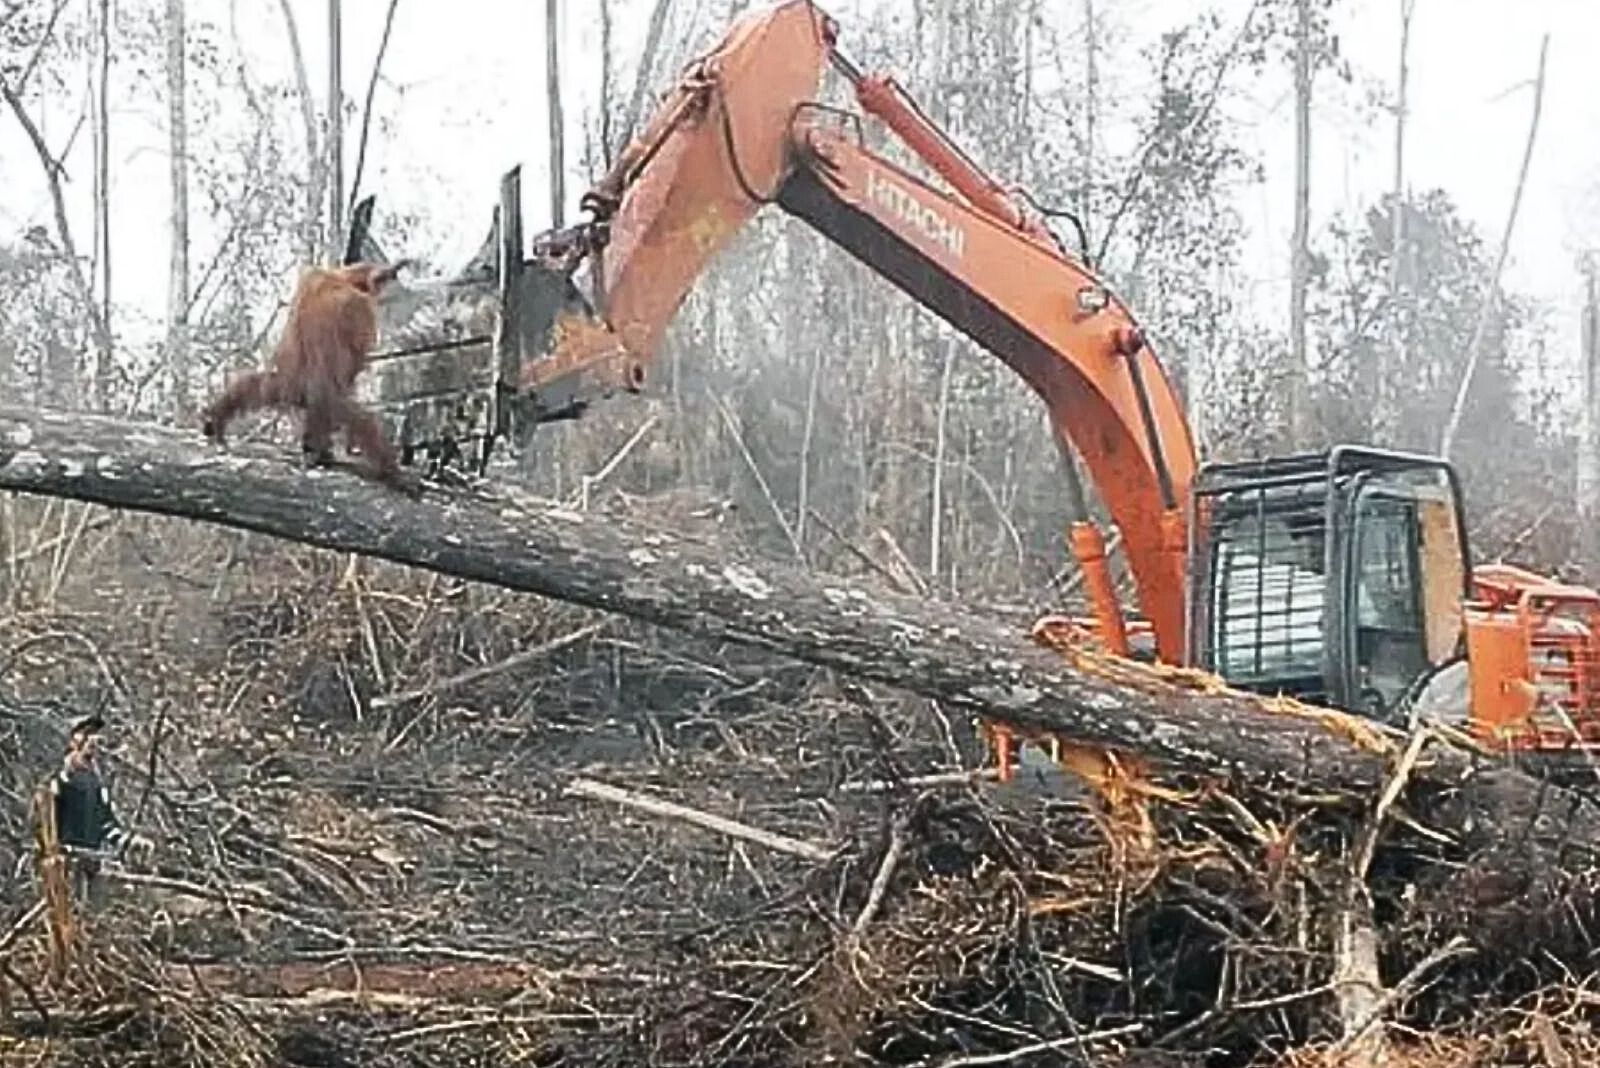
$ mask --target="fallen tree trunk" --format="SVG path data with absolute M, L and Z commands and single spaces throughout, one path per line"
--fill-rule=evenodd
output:
M 1200 692 L 1143 672 L 1135 678 L 1104 677 L 1071 668 L 1059 655 L 1033 645 L 1011 625 L 960 608 L 752 560 L 731 560 L 727 548 L 505 492 L 429 490 L 416 500 L 342 470 L 305 470 L 283 451 L 216 449 L 195 433 L 99 417 L 0 408 L 0 487 L 200 520 L 380 558 L 619 613 L 692 633 L 762 647 L 1024 727 L 1060 730 L 1088 744 L 1137 751 L 1155 762 L 1260 785 L 1289 782 L 1309 790 L 1372 790 L 1385 778 L 1384 754 L 1354 744 L 1317 721 L 1277 713 L 1246 694 Z
M 759 647 L 927 697 L 1019 728 L 1055 730 L 1089 745 L 1136 752 L 1155 764 L 1253 787 L 1366 797 L 1382 785 L 1399 748 L 1365 722 L 1334 714 L 1311 714 L 1183 676 L 1098 657 L 1062 658 L 991 615 L 752 559 L 734 560 L 727 549 L 605 515 L 584 514 L 508 491 L 437 489 L 411 498 L 340 469 L 305 470 L 283 450 L 219 450 L 195 433 L 102 417 L 0 408 L 0 489 L 58 496 L 252 530 L 332 550 L 349 551 L 597 608 L 703 636 Z M 1454 747 L 1436 745 L 1411 771 L 1412 779 L 1455 788 L 1471 777 L 1482 761 Z M 1501 772 L 1495 798 L 1508 789 L 1525 813 L 1547 809 L 1535 780 Z M 1600 821 L 1562 812 L 1561 820 L 1570 833 Z

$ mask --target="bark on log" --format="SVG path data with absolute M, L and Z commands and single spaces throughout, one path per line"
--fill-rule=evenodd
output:
M 1259 789 L 1369 796 L 1384 782 L 1397 747 L 1349 717 L 1312 718 L 1242 693 L 1210 689 L 1134 665 L 1087 659 L 1072 664 L 994 616 L 761 561 L 732 558 L 727 549 L 608 516 L 581 514 L 506 490 L 448 491 L 431 487 L 419 499 L 405 496 L 342 470 L 306 470 L 284 449 L 219 450 L 195 433 L 107 418 L 0 407 L 0 489 L 58 496 L 247 529 L 333 550 L 349 551 L 610 611 L 704 636 L 761 647 L 1022 727 L 1057 730 L 1087 744 L 1139 753 L 1152 763 Z M 1438 745 L 1416 767 L 1412 778 L 1452 794 L 1479 769 L 1481 759 Z M 1525 812 L 1548 812 L 1548 799 L 1530 777 L 1501 771 L 1492 792 L 1519 798 Z M 1599 826 L 1590 805 L 1573 814 L 1563 808 L 1560 821 L 1567 846 Z M 1466 809 L 1480 815 L 1492 807 L 1470 790 Z
M 1371 790 L 1385 775 L 1385 760 L 1314 722 L 1270 711 L 1260 702 L 1241 694 L 1207 694 L 1144 676 L 1137 685 L 1076 670 L 1007 623 L 950 605 L 885 592 L 855 580 L 831 579 L 764 562 L 729 558 L 728 550 L 606 516 L 580 514 L 508 491 L 429 490 L 417 500 L 341 469 L 306 470 L 285 449 L 214 448 L 197 433 L 95 416 L 0 408 L 0 487 L 200 520 L 282 537 L 319 547 L 363 554 L 607 610 L 692 633 L 761 647 L 1026 727 L 1059 729 L 1089 744 L 1138 751 L 1153 761 L 1266 786 L 1287 781 L 1312 790 Z

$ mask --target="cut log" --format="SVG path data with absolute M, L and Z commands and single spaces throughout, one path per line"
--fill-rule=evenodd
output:
M 650 815 L 683 822 L 776 851 L 822 863 L 832 858 L 834 851 L 820 844 L 756 828 L 740 822 L 669 801 L 622 789 L 586 778 L 578 778 L 569 783 L 566 789 L 570 794 L 635 809 Z
M 1103 674 L 1074 667 L 1009 624 L 963 607 L 884 591 L 861 580 L 831 578 L 730 554 L 730 550 L 609 516 L 584 514 L 507 490 L 429 490 L 415 499 L 340 469 L 307 470 L 285 450 L 217 448 L 196 433 L 95 416 L 0 408 L 0 487 L 221 524 L 334 550 L 349 551 L 610 611 L 699 635 L 759 647 L 944 702 L 956 708 L 1023 728 L 1059 730 L 1084 743 L 1138 752 L 1153 762 L 1267 787 L 1287 784 L 1318 791 L 1371 791 L 1385 779 L 1385 756 L 1316 720 L 1285 714 L 1244 693 L 1207 692 L 1118 664 Z
M 732 554 L 728 549 L 607 515 L 583 514 L 506 489 L 429 490 L 413 498 L 341 469 L 307 470 L 284 449 L 221 450 L 194 432 L 94 416 L 0 408 L 0 489 L 57 496 L 251 530 L 323 548 L 357 553 L 609 611 L 694 634 L 766 649 L 941 702 L 1016 728 L 1056 731 L 1087 745 L 1138 753 L 1153 764 L 1254 788 L 1369 797 L 1383 784 L 1399 746 L 1365 721 L 1265 700 L 1185 675 L 1087 655 L 1070 659 L 1037 644 L 995 615 Z M 1436 744 L 1413 770 L 1413 779 L 1460 801 L 1455 790 L 1483 765 L 1480 757 Z M 1491 803 L 1475 797 L 1465 808 L 1478 816 L 1511 798 L 1526 813 L 1546 813 L 1550 799 L 1532 778 L 1499 772 Z M 1567 846 L 1600 827 L 1588 805 L 1560 811 Z

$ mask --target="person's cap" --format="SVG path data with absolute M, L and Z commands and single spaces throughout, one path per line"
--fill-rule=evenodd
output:
M 106 725 L 102 715 L 94 714 L 78 720 L 72 724 L 69 733 L 73 736 L 83 736 L 98 732 L 104 729 Z

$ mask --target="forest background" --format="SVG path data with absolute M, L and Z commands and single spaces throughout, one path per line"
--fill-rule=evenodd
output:
M 1588 250 L 1600 244 L 1599 75 L 1572 43 L 1600 38 L 1600 10 L 1578 0 L 1525 3 L 1513 21 L 1485 0 L 838 0 L 844 48 L 866 66 L 892 70 L 982 164 L 1082 219 L 1095 261 L 1134 306 L 1188 404 L 1204 457 L 1228 458 L 1349 440 L 1448 453 L 1463 472 L 1476 554 L 1520 556 L 1556 570 L 1593 557 L 1580 538 L 1597 496 L 1583 319 L 1593 314 Z M 376 192 L 382 241 L 439 273 L 456 270 L 486 234 L 501 171 L 522 164 L 529 233 L 550 223 L 552 194 L 564 218 L 681 67 L 748 5 L 742 0 L 606 0 L 596 3 L 241 0 L 5 0 L 0 3 L 0 286 L 0 396 L 182 422 L 229 370 L 255 362 L 274 336 L 295 264 L 325 254 L 357 197 Z M 616 403 L 582 425 L 553 431 L 529 477 L 540 490 L 566 494 L 649 423 L 612 487 L 639 492 L 687 485 L 736 500 L 748 533 L 774 552 L 825 564 L 842 553 L 840 540 L 890 540 L 938 592 L 1037 601 L 1063 563 L 1064 475 L 1039 404 L 1008 371 L 799 223 L 772 211 L 742 235 L 689 299 L 670 336 L 650 400 Z M 556 11 L 560 101 L 551 118 L 549 12 Z M 334 32 L 339 39 L 338 112 L 328 109 Z M 552 121 L 564 129 L 559 160 L 550 152 Z

